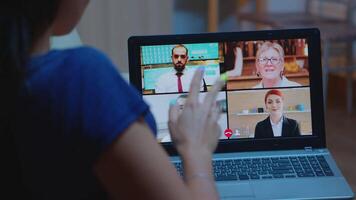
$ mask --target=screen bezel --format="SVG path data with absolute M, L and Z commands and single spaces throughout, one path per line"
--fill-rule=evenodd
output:
M 320 33 L 318 28 L 309 28 L 307 29 L 295 29 L 273 30 L 234 32 L 211 33 L 191 34 L 169 35 L 143 36 L 133 36 L 128 39 L 129 61 L 129 68 L 130 82 L 142 93 L 142 85 L 140 63 L 140 47 L 147 45 L 182 44 L 191 43 L 220 42 L 239 41 L 268 40 L 306 38 L 308 42 L 308 50 L 309 70 L 310 92 L 312 112 L 312 129 L 313 135 L 294 138 L 280 138 L 258 139 L 249 138 L 245 139 L 224 140 L 220 140 L 217 148 L 216 153 L 252 151 L 278 150 L 297 149 L 302 149 L 306 147 L 319 148 L 326 148 L 324 117 L 324 108 L 322 82 L 321 56 Z M 178 155 L 172 143 L 168 143 L 162 143 L 162 145 L 169 155 Z

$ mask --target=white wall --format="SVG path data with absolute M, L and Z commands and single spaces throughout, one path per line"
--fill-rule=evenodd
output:
M 82 20 L 79 25 L 78 31 L 84 44 L 88 44 L 96 47 L 108 54 L 121 71 L 128 72 L 128 67 L 127 40 L 130 36 L 135 35 L 167 34 L 171 33 L 171 20 L 173 9 L 173 0 L 119 0 L 100 0 L 98 1 L 91 1 Z

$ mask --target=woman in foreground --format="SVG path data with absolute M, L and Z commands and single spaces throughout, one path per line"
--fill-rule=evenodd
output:
M 178 176 L 165 151 L 157 142 L 155 138 L 156 129 L 154 120 L 147 105 L 133 88 L 129 86 L 117 72 L 109 59 L 102 53 L 90 47 L 85 47 L 63 50 L 49 50 L 50 36 L 67 34 L 76 26 L 89 0 L 5 0 L 1 4 L 0 34 L 1 49 L 0 64 L 1 90 L 4 94 L 1 100 L 1 134 L 6 133 L 13 137 L 21 165 L 23 182 L 28 192 L 27 199 L 213 199 L 218 199 L 213 176 L 211 163 L 212 153 L 217 145 L 217 139 L 220 132 L 218 124 L 219 111 L 216 106 L 215 99 L 223 83 L 218 81 L 202 103 L 198 102 L 199 86 L 203 72 L 199 71 L 194 75 L 189 96 L 182 112 L 177 105 L 171 105 L 169 113 L 169 125 L 172 139 L 182 159 L 184 168 L 184 179 Z

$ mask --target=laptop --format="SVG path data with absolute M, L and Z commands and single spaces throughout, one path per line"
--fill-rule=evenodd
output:
M 130 37 L 128 41 L 130 82 L 139 90 L 155 117 L 158 129 L 157 140 L 169 154 L 178 171 L 182 176 L 182 166 L 170 138 L 167 125 L 169 104 L 173 101 L 184 107 L 184 101 L 187 96 L 192 75 L 199 68 L 205 68 L 200 96 L 202 99 L 217 78 L 226 77 L 228 82 L 218 95 L 217 102 L 222 112 L 218 122 L 221 129 L 218 147 L 213 157 L 213 165 L 217 188 L 221 199 L 352 199 L 354 194 L 338 167 L 327 147 L 324 123 L 320 34 L 318 28 L 304 29 L 275 30 L 257 31 L 174 35 L 140 36 Z M 272 106 L 277 102 L 279 107 Z

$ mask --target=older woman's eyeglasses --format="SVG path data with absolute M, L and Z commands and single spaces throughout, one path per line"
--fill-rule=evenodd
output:
M 268 63 L 269 60 L 271 64 L 275 65 L 280 63 L 280 59 L 279 58 L 271 57 L 273 58 L 269 58 L 263 57 L 265 58 L 259 58 L 258 60 L 259 64 L 263 64 L 264 65 Z

